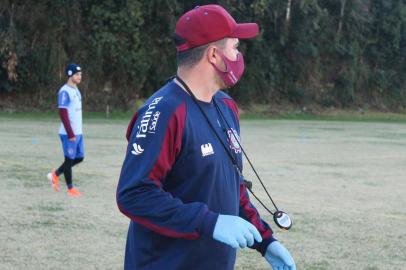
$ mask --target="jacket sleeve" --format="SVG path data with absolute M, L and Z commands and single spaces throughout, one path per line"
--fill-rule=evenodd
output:
M 249 195 L 246 186 L 242 180 L 240 183 L 240 198 L 239 215 L 251 223 L 257 228 L 261 235 L 264 240 L 260 243 L 257 242 L 251 247 L 257 250 L 263 255 L 265 254 L 268 245 L 272 242 L 276 240 L 273 236 L 273 232 L 269 225 L 264 221 L 261 218 L 257 210 L 254 206 L 250 201 Z
M 184 203 L 178 198 L 174 197 L 162 188 L 165 177 L 170 171 L 182 147 L 182 138 L 184 130 L 186 111 L 186 105 L 182 104 L 173 109 L 160 97 L 152 100 L 149 105 L 140 110 L 130 124 L 132 131 L 129 135 L 129 142 L 118 185 L 116 197 L 119 210 L 132 220 L 144 226 L 157 233 L 170 237 L 192 239 L 197 239 L 203 234 L 212 235 L 218 214 L 210 211 L 206 205 L 200 202 Z

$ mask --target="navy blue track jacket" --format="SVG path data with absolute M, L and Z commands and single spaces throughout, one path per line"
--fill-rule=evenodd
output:
M 129 142 L 117 190 L 117 203 L 120 211 L 131 219 L 127 239 L 124 267 L 127 270 L 180 270 L 184 269 L 221 270 L 233 269 L 236 256 L 236 250 L 211 238 L 219 214 L 238 215 L 247 220 L 257 227 L 263 238 L 263 242 L 253 244 L 255 248 L 264 255 L 267 245 L 273 240 L 271 228 L 260 218 L 258 212 L 250 202 L 245 185 L 218 139 L 190 95 L 181 88 L 174 81 L 170 81 L 155 93 L 134 116 L 127 130 L 127 138 Z M 241 150 L 231 132 L 240 133 L 238 109 L 234 101 L 220 90 L 214 97 L 231 128 L 226 126 L 213 103 L 198 102 L 207 114 L 212 124 L 228 149 L 242 168 L 242 159 Z

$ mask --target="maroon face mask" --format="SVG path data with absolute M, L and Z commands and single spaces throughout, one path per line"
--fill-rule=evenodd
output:
M 243 57 L 241 53 L 237 53 L 237 60 L 233 61 L 229 59 L 219 50 L 221 57 L 224 62 L 226 66 L 226 67 L 225 71 L 220 70 L 216 65 L 212 64 L 220 76 L 223 81 L 226 85 L 226 86 L 231 87 L 235 85 L 240 79 L 244 71 L 245 66 Z

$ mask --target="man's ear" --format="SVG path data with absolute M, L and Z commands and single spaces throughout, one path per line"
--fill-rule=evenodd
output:
M 205 55 L 206 55 L 208 62 L 215 65 L 219 65 L 219 57 L 217 52 L 217 48 L 213 46 L 209 46 L 209 48 L 207 50 Z

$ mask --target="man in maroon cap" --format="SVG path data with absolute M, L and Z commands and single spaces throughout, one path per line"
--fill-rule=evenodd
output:
M 251 247 L 259 251 L 271 265 L 274 270 L 296 270 L 295 263 L 289 252 L 273 236 L 273 232 L 267 223 L 262 220 L 249 198 L 242 174 L 242 150 L 239 143 L 239 115 L 237 105 L 222 89 L 234 86 L 242 76 L 244 69 L 243 55 L 238 51 L 239 39 L 252 38 L 258 34 L 258 26 L 254 23 L 237 24 L 228 12 L 218 5 L 208 5 L 195 8 L 182 16 L 177 23 L 175 37 L 178 65 L 177 76 L 151 96 L 133 118 L 127 130 L 128 147 L 117 190 L 117 203 L 120 211 L 131 219 L 127 239 L 124 269 L 173 269 L 230 270 L 234 268 L 237 248 Z

